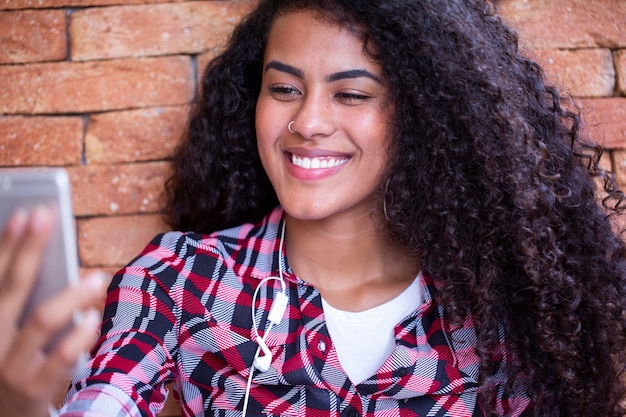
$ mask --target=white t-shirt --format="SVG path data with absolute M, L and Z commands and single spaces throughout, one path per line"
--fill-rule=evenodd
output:
M 412 283 L 403 292 L 393 299 L 383 304 L 361 312 L 350 312 L 336 309 L 331 306 L 322 298 L 322 305 L 327 326 L 341 365 L 353 383 L 358 384 L 375 373 L 386 360 L 395 348 L 394 328 L 399 322 L 418 308 L 423 303 L 421 272 Z

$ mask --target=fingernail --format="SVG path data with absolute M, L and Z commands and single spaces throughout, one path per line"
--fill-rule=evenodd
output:
M 50 213 L 49 209 L 42 205 L 37 205 L 34 209 L 31 216 L 30 222 L 30 226 L 32 230 L 36 232 L 40 232 L 47 228 L 50 222 Z
M 96 329 L 99 327 L 101 319 L 99 310 L 93 309 L 88 309 L 84 314 L 82 320 L 81 325 L 87 328 Z
M 90 292 L 98 292 L 102 290 L 106 281 L 107 281 L 107 277 L 102 271 L 98 271 L 90 274 L 84 278 L 81 282 L 81 287 Z
M 7 225 L 8 230 L 11 235 L 15 237 L 20 236 L 23 232 L 25 228 L 27 220 L 27 214 L 24 209 L 18 208 L 12 215 Z

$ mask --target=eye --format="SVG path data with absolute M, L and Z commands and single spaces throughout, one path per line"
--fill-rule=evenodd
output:
M 341 92 L 334 95 L 338 100 L 344 104 L 353 105 L 359 104 L 371 98 L 371 96 L 364 94 L 353 92 Z
M 270 94 L 274 97 L 280 100 L 288 100 L 296 98 L 300 95 L 300 91 L 290 85 L 285 85 L 280 84 L 276 85 L 272 85 L 268 87 Z

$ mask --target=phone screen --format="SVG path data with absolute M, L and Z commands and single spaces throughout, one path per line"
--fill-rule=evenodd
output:
M 74 219 L 71 204 L 71 195 L 69 179 L 65 170 L 61 168 L 40 169 L 34 168 L 17 168 L 15 169 L 0 169 L 0 224 L 3 228 L 12 214 L 19 208 L 23 209 L 29 212 L 38 205 L 45 205 L 53 214 L 54 221 L 51 236 L 40 266 L 38 277 L 18 324 L 21 325 L 25 319 L 37 305 L 56 294 L 68 286 L 78 282 L 78 261 Z

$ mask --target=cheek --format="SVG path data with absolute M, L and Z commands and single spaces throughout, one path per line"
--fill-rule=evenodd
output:
M 363 146 L 367 149 L 367 153 L 379 163 L 385 165 L 387 162 L 389 149 L 392 142 L 391 131 L 388 118 L 380 116 L 373 116 L 359 127 L 361 132 L 369 132 L 364 141 Z
M 255 126 L 257 141 L 258 148 L 260 153 L 264 153 L 264 149 L 268 142 L 270 137 L 272 137 L 272 132 L 274 129 L 271 118 L 268 117 L 268 112 L 263 109 L 265 108 L 261 106 L 257 106 L 255 117 Z
M 279 157 L 278 146 L 278 141 L 280 137 L 280 126 L 277 122 L 275 117 L 272 117 L 272 112 L 265 111 L 257 107 L 255 122 L 257 148 L 263 166 L 268 174 L 272 167 L 276 166 L 275 160 Z
M 282 123 L 280 110 L 268 104 L 267 100 L 259 99 L 257 103 L 255 115 L 255 127 L 258 140 L 264 142 L 276 140 L 279 137 L 283 130 L 286 130 L 288 122 Z
M 265 114 L 266 113 L 265 108 L 261 99 L 259 99 L 256 106 L 255 113 L 255 128 L 257 137 L 257 141 L 261 141 L 259 138 L 264 136 L 265 126 L 266 125 Z

